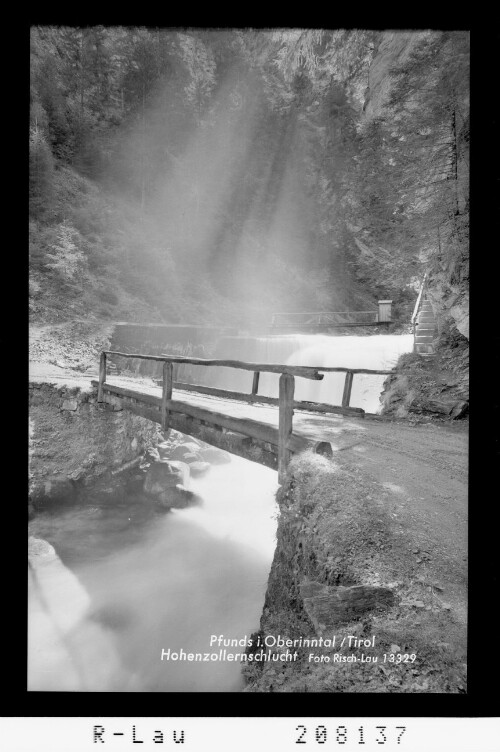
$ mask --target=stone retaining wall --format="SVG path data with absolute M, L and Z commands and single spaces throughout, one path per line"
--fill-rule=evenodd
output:
M 82 390 L 78 387 L 58 386 L 46 383 L 30 383 L 29 388 L 30 420 L 30 464 L 29 495 L 31 504 L 36 505 L 45 501 L 69 499 L 80 486 L 88 485 L 97 479 L 142 455 L 148 447 L 156 442 L 158 435 L 158 426 L 145 419 L 122 410 L 119 405 L 97 404 L 97 389 Z

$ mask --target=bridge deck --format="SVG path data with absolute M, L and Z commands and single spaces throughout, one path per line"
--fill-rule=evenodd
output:
M 449 511 L 463 519 L 466 515 L 467 497 L 467 461 L 468 443 L 466 426 L 454 425 L 409 425 L 403 421 L 372 420 L 368 415 L 363 419 L 295 410 L 293 420 L 293 433 L 306 439 L 329 442 L 334 452 L 341 451 L 343 458 L 353 461 L 387 486 L 390 492 L 411 497 L 414 504 L 427 507 L 427 499 L 431 500 L 438 494 L 443 495 L 443 504 L 449 504 Z M 255 420 L 276 428 L 278 424 L 278 408 L 266 405 L 248 404 L 232 400 L 174 390 L 173 396 L 176 401 L 239 418 Z M 155 397 L 161 397 L 161 389 L 150 380 L 113 376 L 108 383 L 132 390 Z M 408 487 L 404 491 L 396 483 Z
M 198 407 L 211 412 L 221 413 L 236 419 L 256 421 L 278 429 L 278 407 L 256 403 L 250 404 L 237 400 L 223 398 L 210 395 L 204 395 L 178 390 L 174 388 L 171 396 L 176 403 Z M 348 430 L 364 430 L 362 425 L 363 420 L 331 414 L 321 414 L 295 409 L 293 419 L 293 434 L 314 441 L 323 441 L 332 442 L 339 433 Z M 141 380 L 117 376 L 110 376 L 106 382 L 107 386 L 119 386 L 135 392 L 139 401 L 142 395 L 153 396 L 161 400 L 162 392 L 161 388 L 148 379 Z

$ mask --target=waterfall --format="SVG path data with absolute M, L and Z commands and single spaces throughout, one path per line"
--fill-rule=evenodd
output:
M 394 367 L 400 355 L 413 351 L 413 335 L 332 336 L 321 334 L 295 334 L 259 337 L 243 336 L 230 336 L 219 338 L 213 358 L 239 360 L 252 362 L 312 366 L 331 366 L 388 370 Z M 345 377 L 344 373 L 324 374 L 324 379 L 319 381 L 297 378 L 295 384 L 295 399 L 328 403 L 337 405 L 341 404 Z M 228 368 L 200 368 L 196 369 L 196 383 L 247 393 L 252 390 L 252 373 Z M 384 375 L 357 374 L 354 378 L 350 404 L 354 407 L 360 407 L 369 412 L 376 413 L 380 411 L 379 399 L 385 379 Z M 259 384 L 259 394 L 277 398 L 279 375 L 262 373 Z

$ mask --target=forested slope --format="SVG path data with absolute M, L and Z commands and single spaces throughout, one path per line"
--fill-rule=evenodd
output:
M 38 27 L 31 31 L 30 150 L 30 308 L 36 322 L 64 321 L 81 316 L 118 320 L 263 324 L 273 310 L 332 310 L 373 308 L 378 297 L 393 298 L 396 311 L 414 300 L 414 284 L 427 269 L 434 273 L 436 300 L 442 301 L 447 320 L 465 334 L 465 293 L 468 271 L 468 34 L 464 32 L 290 31 L 244 31 Z

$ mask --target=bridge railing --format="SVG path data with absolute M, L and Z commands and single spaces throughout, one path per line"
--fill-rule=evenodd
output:
M 392 300 L 379 300 L 378 305 L 378 310 L 358 311 L 343 311 L 295 312 L 277 312 L 272 314 L 271 328 L 295 328 L 299 326 L 309 327 L 348 326 L 374 325 L 384 323 L 391 323 L 392 319 L 391 312 Z
M 279 412 L 278 469 L 280 481 L 283 478 L 291 456 L 291 449 L 294 409 L 325 413 L 330 412 L 360 417 L 364 417 L 364 409 L 349 406 L 354 374 L 368 374 L 387 375 L 392 374 L 393 370 L 353 369 L 342 367 L 319 367 L 246 362 L 233 360 L 208 359 L 180 356 L 127 353 L 107 350 L 101 352 L 97 401 L 103 403 L 107 372 L 107 355 L 163 362 L 161 410 L 161 426 L 163 431 L 168 430 L 170 410 L 176 407 L 171 395 L 174 389 L 226 398 L 252 403 L 256 402 L 278 406 Z M 250 394 L 173 381 L 173 363 L 180 363 L 211 367 L 229 367 L 253 372 L 252 390 Z M 324 373 L 343 372 L 345 376 L 342 405 L 338 406 L 322 403 L 299 401 L 294 399 L 295 377 L 317 380 L 323 380 Z M 279 398 L 273 398 L 258 394 L 260 372 L 280 374 L 279 385 Z
M 370 311 L 323 312 L 288 312 L 276 313 L 272 314 L 271 328 L 281 328 L 303 326 L 319 327 L 320 326 L 333 326 L 369 324 L 377 323 L 378 319 L 378 311 L 374 310 Z

